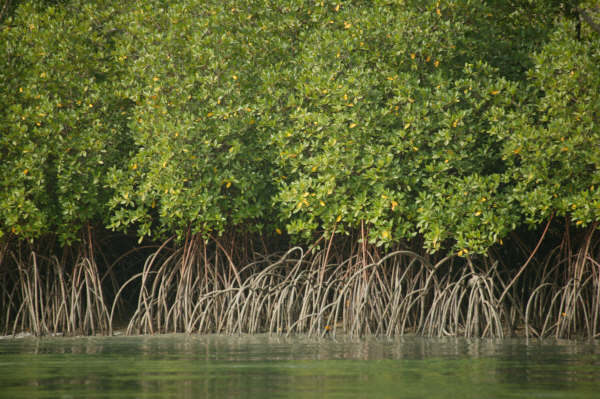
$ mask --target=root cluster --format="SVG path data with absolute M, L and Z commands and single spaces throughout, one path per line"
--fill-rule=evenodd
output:
M 116 309 L 122 306 L 125 292 L 136 301 L 126 322 L 127 334 L 150 334 L 174 332 L 197 333 L 258 333 L 326 335 L 331 334 L 395 336 L 410 333 L 427 336 L 501 337 L 515 334 L 536 337 L 567 337 L 584 336 L 596 339 L 600 334 L 600 268 L 598 248 L 592 244 L 593 229 L 576 251 L 566 246 L 564 241 L 539 260 L 511 269 L 487 256 L 460 257 L 452 255 L 437 259 L 406 250 L 392 251 L 383 256 L 363 248 L 346 257 L 334 253 L 330 244 L 320 250 L 295 247 L 284 253 L 266 255 L 254 254 L 251 261 L 240 265 L 222 245 L 209 246 L 207 241 L 194 235 L 177 248 L 167 241 L 148 257 L 141 271 L 115 286 L 112 266 L 102 275 L 90 251 L 80 254 L 70 269 L 56 257 L 42 257 L 33 252 L 24 257 L 4 246 L 0 250 L 0 264 L 13 266 L 0 274 L 1 328 L 6 335 L 26 330 L 38 335 L 60 332 L 68 334 L 112 334 Z M 110 305 L 106 291 L 112 292 Z

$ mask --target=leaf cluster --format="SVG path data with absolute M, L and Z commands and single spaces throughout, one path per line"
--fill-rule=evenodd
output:
M 210 236 L 233 230 L 270 233 L 285 231 L 300 240 L 367 227 L 369 243 L 383 246 L 420 235 L 429 251 L 483 252 L 521 225 L 536 226 L 556 213 L 571 217 L 578 226 L 596 222 L 600 216 L 598 123 L 600 83 L 598 34 L 585 26 L 578 34 L 577 19 L 559 2 L 525 1 L 400 1 L 232 0 L 140 1 L 119 5 L 103 1 L 73 1 L 53 7 L 38 1 L 22 2 L 0 30 L 0 85 L 8 95 L 0 98 L 0 221 L 0 231 L 28 238 L 57 230 L 66 242 L 83 222 L 99 222 L 114 229 L 136 228 L 139 239 L 191 232 Z

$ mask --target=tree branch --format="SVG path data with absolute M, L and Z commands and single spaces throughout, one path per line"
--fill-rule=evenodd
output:
M 580 20 L 584 21 L 595 31 L 599 33 L 600 33 L 600 24 L 597 24 L 588 13 L 588 10 L 584 9 L 577 9 L 578 12 L 580 17 Z

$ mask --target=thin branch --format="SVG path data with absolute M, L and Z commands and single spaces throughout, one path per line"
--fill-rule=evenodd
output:
M 577 9 L 578 12 L 581 20 L 587 23 L 592 29 L 598 33 L 600 33 L 600 24 L 597 24 L 588 13 L 588 10 L 584 9 Z
M 504 297 L 522 273 L 533 258 L 540 246 L 542 242 L 545 237 L 549 227 L 554 215 L 551 215 L 549 219 L 541 237 L 536 246 L 525 263 L 523 265 L 518 272 L 511 281 L 505 288 L 499 298 L 497 303 L 501 303 Z

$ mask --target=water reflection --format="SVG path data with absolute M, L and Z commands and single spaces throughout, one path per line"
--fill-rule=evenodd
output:
M 465 339 L 459 338 L 427 339 L 415 337 L 355 340 L 342 338 L 312 339 L 304 337 L 289 338 L 264 335 L 244 336 L 206 336 L 165 335 L 161 336 L 22 339 L 0 339 L 0 397 L 14 398 L 51 397 L 130 397 L 143 398 L 166 397 L 190 398 L 201 397 L 343 397 L 347 398 L 374 397 L 448 397 L 448 392 L 454 392 L 452 396 L 490 398 L 535 396 L 544 397 L 596 398 L 600 380 L 599 346 L 596 342 L 501 340 Z

